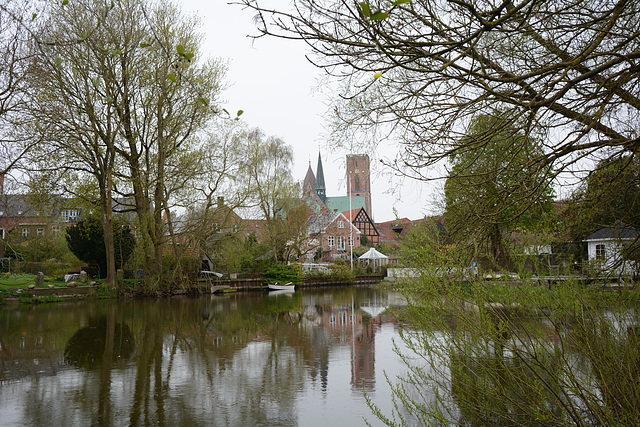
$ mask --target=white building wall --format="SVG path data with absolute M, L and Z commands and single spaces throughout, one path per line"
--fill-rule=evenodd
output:
M 622 259 L 622 252 L 624 241 L 616 239 L 601 239 L 597 240 L 591 240 L 587 242 L 588 260 L 594 263 L 598 263 L 605 272 L 616 275 L 627 274 L 632 274 L 635 270 L 635 263 L 629 261 L 623 262 Z M 605 249 L 604 260 L 599 262 L 597 259 L 597 253 L 596 249 L 598 245 L 605 245 Z

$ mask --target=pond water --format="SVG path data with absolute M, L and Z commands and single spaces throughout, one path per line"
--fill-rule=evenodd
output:
M 292 294 L 242 293 L 227 295 L 127 301 L 87 301 L 0 308 L 0 424 L 4 426 L 78 425 L 283 426 L 364 426 L 364 417 L 374 425 L 380 425 L 365 402 L 366 395 L 387 414 L 391 411 L 391 390 L 385 379 L 385 372 L 392 378 L 405 372 L 402 363 L 393 350 L 393 341 L 399 342 L 397 321 L 386 308 L 402 305 L 403 300 L 398 294 L 380 289 L 361 287 L 346 287 L 324 290 L 299 290 Z

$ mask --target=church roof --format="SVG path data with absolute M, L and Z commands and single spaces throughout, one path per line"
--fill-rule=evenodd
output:
M 333 196 L 331 197 L 327 197 L 325 203 L 329 211 L 334 211 L 343 212 L 348 211 L 352 209 L 366 208 L 366 196 L 352 196 L 350 201 L 350 196 Z

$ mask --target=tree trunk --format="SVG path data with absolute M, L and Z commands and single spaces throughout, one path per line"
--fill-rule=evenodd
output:
M 117 287 L 115 260 L 114 231 L 113 226 L 113 216 L 111 190 L 111 176 L 109 173 L 106 178 L 107 179 L 100 180 L 100 192 L 102 216 L 101 215 L 103 229 L 107 267 L 107 272 L 105 283 L 113 287 Z
M 502 269 L 506 268 L 506 261 L 500 228 L 500 225 L 496 223 L 497 224 L 493 224 L 491 234 L 491 253 L 495 264 L 497 268 Z

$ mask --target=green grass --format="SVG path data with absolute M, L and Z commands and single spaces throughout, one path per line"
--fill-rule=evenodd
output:
M 35 283 L 36 275 L 30 274 L 18 274 L 0 273 L 0 288 L 26 288 L 30 285 Z
M 0 273 L 0 290 L 19 289 L 26 289 L 30 284 L 35 284 L 36 275 L 32 274 L 20 274 Z M 45 277 L 44 286 L 52 285 L 57 286 L 66 286 L 65 282 L 53 279 L 49 277 Z

